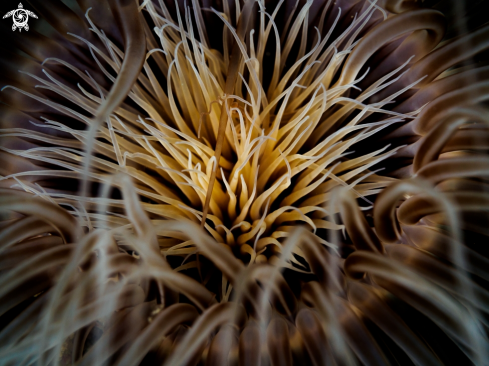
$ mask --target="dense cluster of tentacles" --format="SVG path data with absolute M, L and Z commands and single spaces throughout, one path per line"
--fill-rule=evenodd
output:
M 489 27 L 479 20 L 468 28 L 455 22 L 444 1 L 358 0 L 200 1 L 79 0 L 54 6 L 32 1 L 33 10 L 52 28 L 12 35 L 17 51 L 3 49 L 0 61 L 2 89 L 0 143 L 0 361 L 6 365 L 139 365 L 444 365 L 489 365 L 488 329 L 489 297 L 489 211 L 489 113 L 485 104 L 489 96 L 489 67 L 484 62 L 489 44 Z

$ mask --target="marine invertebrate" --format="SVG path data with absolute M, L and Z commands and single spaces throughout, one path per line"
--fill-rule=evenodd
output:
M 0 356 L 5 363 L 65 363 L 58 355 L 70 353 L 73 364 L 244 364 L 401 364 L 486 363 L 487 260 L 480 244 L 487 235 L 483 223 L 487 218 L 487 113 L 483 105 L 487 92 L 487 67 L 463 62 L 487 48 L 487 25 L 454 39 L 444 40 L 446 21 L 442 13 L 409 1 L 309 1 L 302 3 L 252 1 L 223 3 L 218 11 L 206 3 L 121 0 L 100 4 L 79 0 L 85 19 L 61 3 L 55 9 L 33 2 L 37 14 L 49 21 L 60 35 L 34 49 L 29 42 L 43 37 L 31 32 L 19 45 L 32 59 L 15 56 L 3 62 L 22 60 L 21 75 L 4 88 L 2 147 L 7 163 L 2 172 L 2 212 L 6 212 L 2 234 L 1 304 L 4 326 L 0 334 Z

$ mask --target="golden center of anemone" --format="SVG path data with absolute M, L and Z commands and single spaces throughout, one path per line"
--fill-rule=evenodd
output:
M 148 146 L 161 164 L 166 179 L 178 187 L 178 198 L 183 194 L 185 204 L 177 206 L 183 216 L 202 218 L 202 213 L 196 208 L 204 206 L 206 197 L 210 193 L 208 221 L 205 226 L 218 242 L 238 247 L 241 254 L 251 255 L 251 260 L 266 261 L 265 250 L 269 247 L 268 257 L 280 249 L 280 243 L 298 222 L 305 223 L 315 234 L 318 229 L 339 230 L 343 227 L 334 221 L 335 207 L 327 208 L 334 187 L 346 187 L 369 204 L 368 196 L 376 193 L 389 182 L 367 169 L 396 153 L 383 146 L 362 157 L 345 159 L 353 145 L 389 126 L 413 117 L 382 109 L 383 105 L 392 102 L 396 95 L 386 96 L 377 104 L 363 104 L 366 100 L 393 83 L 412 58 L 407 60 L 353 98 L 345 96 L 364 76 L 356 76 L 360 68 L 345 61 L 357 45 L 355 38 L 378 9 L 373 4 L 352 21 L 346 31 L 334 41 L 320 35 L 319 30 L 310 50 L 301 45 L 293 63 L 286 68 L 285 63 L 300 33 L 300 25 L 305 19 L 303 13 L 294 21 L 283 45 L 278 42 L 273 65 L 273 73 L 265 90 L 262 82 L 264 74 L 263 62 L 266 42 L 275 26 L 273 13 L 267 28 L 254 37 L 245 38 L 228 23 L 223 14 L 214 11 L 225 24 L 224 36 L 234 40 L 238 55 L 231 55 L 226 46 L 223 54 L 207 49 L 205 44 L 197 41 L 186 13 L 189 29 L 173 27 L 163 24 L 155 29 L 168 62 L 168 104 L 176 124 L 171 129 L 162 118 L 139 119 L 147 131 L 161 145 Z M 212 172 L 216 167 L 216 145 L 222 150 L 217 170 L 217 183 L 209 190 Z M 362 122 L 374 112 L 388 114 L 391 118 L 379 117 L 379 121 Z M 236 75 L 231 94 L 225 94 L 230 71 Z M 220 120 L 225 113 L 225 133 L 219 142 Z M 322 238 L 323 244 L 335 247 Z M 340 81 L 333 79 L 339 72 Z M 347 120 L 340 129 L 338 123 Z

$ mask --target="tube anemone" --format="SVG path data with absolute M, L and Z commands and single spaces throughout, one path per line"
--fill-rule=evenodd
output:
M 466 18 L 461 23 L 444 1 L 361 0 L 287 1 L 189 1 L 80 0 L 52 5 L 36 0 L 29 4 L 50 28 L 14 35 L 15 52 L 2 51 L 0 206 L 0 358 L 4 364 L 110 365 L 390 365 L 489 364 L 487 325 L 489 309 L 488 209 L 489 147 L 488 120 L 489 70 L 485 63 L 489 26 L 476 17 L 477 5 L 465 13 L 462 1 L 456 6 Z

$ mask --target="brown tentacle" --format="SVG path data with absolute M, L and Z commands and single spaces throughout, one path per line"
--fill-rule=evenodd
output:
M 445 180 L 454 178 L 481 177 L 487 177 L 489 174 L 489 159 L 483 156 L 470 156 L 465 157 L 434 161 L 424 167 L 418 171 L 417 175 L 428 180 L 434 184 L 437 184 Z
M 476 31 L 451 41 L 428 55 L 411 67 L 410 71 L 394 84 L 386 88 L 376 95 L 377 100 L 381 100 L 401 89 L 423 78 L 421 82 L 417 84 L 418 88 L 428 84 L 444 71 L 464 60 L 468 59 L 481 52 L 489 47 L 489 26 L 485 26 Z
M 310 309 L 305 308 L 300 310 L 296 317 L 296 325 L 304 341 L 305 346 L 311 359 L 313 365 L 318 366 L 327 364 L 331 364 L 331 355 L 328 348 L 326 347 L 327 343 L 327 339 L 317 315 Z
M 49 222 L 53 227 L 62 237 L 65 243 L 72 243 L 75 239 L 75 235 L 76 221 L 69 213 L 58 206 L 50 202 L 40 198 L 34 197 L 27 193 L 9 189 L 0 189 L 0 210 L 3 211 L 9 210 L 36 217 L 43 221 L 49 218 Z
M 384 251 L 383 246 L 376 235 L 371 228 L 358 206 L 352 192 L 348 190 L 342 190 L 340 201 L 340 211 L 342 220 L 346 227 L 346 229 L 355 246 L 359 250 L 366 250 L 383 253 Z
M 349 286 L 348 297 L 351 302 L 356 306 L 394 341 L 409 355 L 411 359 L 422 365 L 441 365 L 441 363 L 415 334 L 409 328 L 405 323 L 385 302 L 374 288 L 365 284 L 357 283 L 351 283 Z
M 267 331 L 267 343 L 271 364 L 273 366 L 292 366 L 292 355 L 290 347 L 288 327 L 286 321 L 281 318 L 274 318 L 268 326 Z
M 126 97 L 139 75 L 145 59 L 146 51 L 146 39 L 137 6 L 135 2 L 131 0 L 111 0 L 109 3 L 115 19 L 121 30 L 124 38 L 125 46 L 125 52 L 123 61 L 120 70 L 114 83 L 104 102 L 100 106 L 95 115 L 95 123 L 98 125 L 107 119 L 108 117 L 119 105 Z
M 335 86 L 348 84 L 355 80 L 360 70 L 367 60 L 383 45 L 387 42 L 407 33 L 413 32 L 419 30 L 428 30 L 430 34 L 429 41 L 432 47 L 438 44 L 442 37 L 445 31 L 445 23 L 443 15 L 439 12 L 432 10 L 417 10 L 397 15 L 383 22 L 368 33 L 358 44 L 348 58 L 338 81 Z
M 441 212 L 443 211 L 443 206 L 434 198 L 424 194 L 421 194 L 411 197 L 400 205 L 397 212 L 397 217 L 399 218 L 399 222 L 406 225 L 414 225 L 425 216 Z M 456 193 L 446 194 L 446 197 L 455 203 L 456 209 L 462 211 L 485 211 L 489 206 L 489 195 L 475 192 L 454 192 Z
M 434 101 L 427 106 L 412 123 L 413 127 L 413 131 L 419 135 L 426 135 L 440 119 L 455 112 L 453 109 L 470 105 L 471 106 L 489 99 L 489 81 L 484 81 L 486 82 L 477 83 L 461 89 L 445 94 Z
M 248 323 L 241 333 L 239 340 L 239 357 L 240 365 L 247 366 L 260 366 L 261 362 L 261 355 L 260 332 L 258 326 L 253 322 L 248 322 Z

